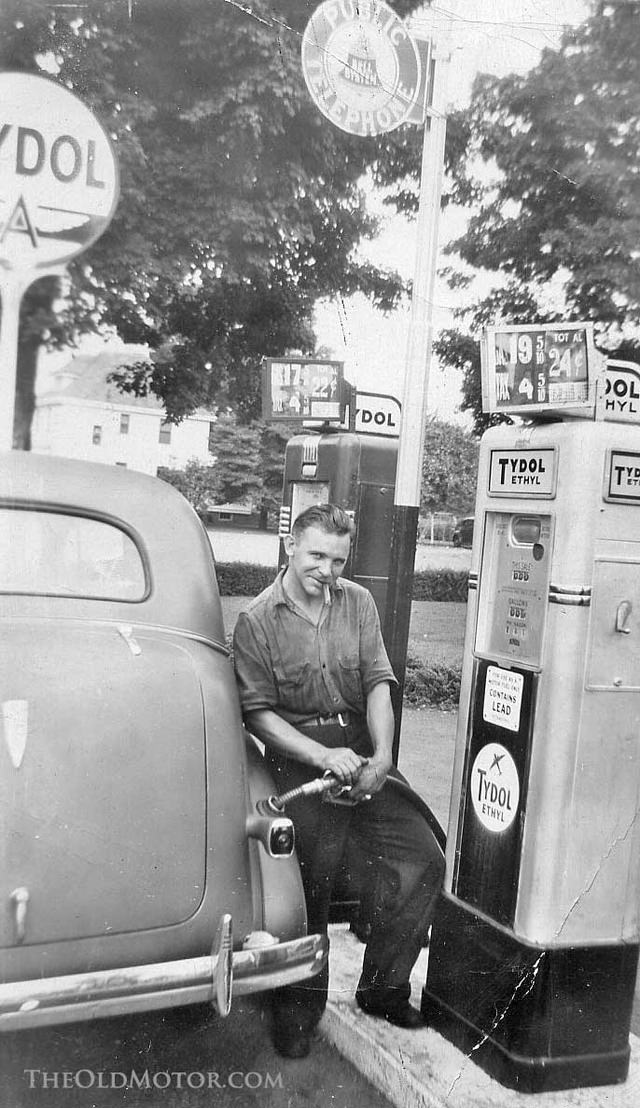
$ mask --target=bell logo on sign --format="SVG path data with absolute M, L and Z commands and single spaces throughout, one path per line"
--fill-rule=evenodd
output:
M 109 224 L 117 203 L 119 182 L 117 162 L 108 136 L 90 110 L 71 92 L 51 79 L 29 73 L 1 73 L 0 79 L 0 263 L 9 269 L 35 269 L 68 260 L 83 251 L 100 236 Z

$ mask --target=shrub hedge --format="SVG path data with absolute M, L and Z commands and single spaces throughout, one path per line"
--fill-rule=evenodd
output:
M 428 663 L 408 653 L 405 674 L 404 701 L 415 707 L 435 707 L 445 710 L 452 710 L 458 707 L 460 693 L 461 673 L 461 666 L 450 666 L 444 663 Z
M 466 602 L 467 596 L 468 572 L 445 569 L 428 569 L 414 573 L 413 599 L 419 601 Z M 216 567 L 220 594 L 224 596 L 255 596 L 272 582 L 275 576 L 275 568 L 271 566 L 262 566 L 241 562 L 217 563 Z

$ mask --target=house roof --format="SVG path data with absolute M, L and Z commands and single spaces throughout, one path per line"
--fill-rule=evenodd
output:
M 55 385 L 46 395 L 46 400 L 66 398 L 80 399 L 130 407 L 138 407 L 162 411 L 164 406 L 153 393 L 139 398 L 132 393 L 123 393 L 115 384 L 108 381 L 109 374 L 120 368 L 137 362 L 150 360 L 147 346 L 135 346 L 129 345 L 116 350 L 106 350 L 97 354 L 79 355 L 73 358 L 53 375 Z
M 143 361 L 149 361 L 149 352 L 146 346 L 127 345 L 116 349 L 107 349 L 97 354 L 77 355 L 53 374 L 54 385 L 39 400 L 38 407 L 67 399 L 91 401 L 126 408 L 138 408 L 164 412 L 164 404 L 152 392 L 146 396 L 137 396 L 133 393 L 123 392 L 113 383 L 108 381 L 108 377 L 117 369 Z M 192 415 L 210 419 L 214 418 L 213 413 L 198 408 Z

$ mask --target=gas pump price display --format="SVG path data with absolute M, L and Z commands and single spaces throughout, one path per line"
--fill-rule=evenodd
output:
M 595 371 L 596 359 L 592 324 L 517 325 L 486 329 L 481 345 L 482 392 L 484 411 L 488 413 L 531 414 L 535 412 L 576 410 L 584 412 L 595 405 Z
M 262 388 L 263 418 L 267 420 L 305 421 L 314 420 L 339 424 L 344 418 L 345 412 L 343 362 L 319 359 L 286 359 L 264 358 L 262 368 Z

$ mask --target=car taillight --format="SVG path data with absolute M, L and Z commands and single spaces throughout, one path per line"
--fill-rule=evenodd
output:
M 271 857 L 288 857 L 292 855 L 295 844 L 294 826 L 291 820 L 285 816 L 273 817 L 262 815 L 252 814 L 247 818 L 246 827 L 247 833 L 250 837 L 258 839 Z
M 273 821 L 270 837 L 270 848 L 269 853 L 275 856 L 289 856 L 293 853 L 295 842 L 295 835 L 293 823 L 287 819 L 281 818 Z

